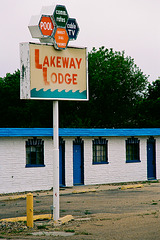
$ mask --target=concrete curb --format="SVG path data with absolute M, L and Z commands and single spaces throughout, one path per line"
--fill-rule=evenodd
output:
M 83 189 L 85 190 L 81 189 L 83 190 L 76 190 L 72 191 L 72 194 L 84 193 L 89 192 L 96 192 L 96 189 Z
M 73 189 L 75 188 L 65 188 L 65 190 L 60 190 L 60 196 L 66 195 L 69 194 L 77 194 L 90 192 L 94 192 L 110 190 L 120 189 L 125 190 L 123 189 L 135 188 L 136 185 L 132 184 L 134 185 L 124 185 L 120 187 L 120 186 L 101 185 L 96 186 L 92 186 L 88 187 L 83 186 Z M 14 195 L 5 195 L 1 196 L 0 194 L 0 202 L 3 201 L 10 201 L 20 199 L 25 199 L 27 195 L 27 194 L 16 194 Z M 33 193 L 33 197 L 42 196 L 47 194 L 48 196 L 53 195 L 53 192 L 45 191 L 47 192 L 38 192 Z M 141 184 L 136 184 L 140 187 Z
M 23 217 L 18 217 L 12 218 L 0 219 L 0 222 L 14 222 L 23 221 L 27 221 L 27 217 L 25 216 Z M 51 220 L 52 216 L 51 214 L 45 214 L 41 215 L 34 215 L 33 218 L 34 222 L 36 220 Z
M 58 219 L 58 220 L 54 222 L 55 224 L 59 225 L 64 224 L 74 219 L 75 218 L 71 215 L 67 215 L 63 217 Z M 23 217 L 18 217 L 12 218 L 0 219 L 0 222 L 16 222 L 23 221 L 23 222 L 27 221 L 27 217 L 25 216 Z M 39 220 L 50 220 L 52 219 L 52 215 L 50 214 L 44 214 L 42 215 L 34 215 L 33 218 L 34 221 Z
M 54 222 L 54 223 L 59 225 L 64 224 L 74 219 L 75 218 L 71 215 L 67 215 L 63 217 L 58 219 L 58 220 Z
M 123 190 L 130 189 L 141 188 L 145 186 L 142 184 L 134 184 L 136 185 L 132 184 L 134 185 L 126 185 L 120 186 L 122 187 L 119 189 Z
M 7 201 L 21 199 L 26 199 L 27 195 L 28 194 L 23 195 L 25 194 L 21 195 L 16 195 L 10 196 L 12 195 L 8 196 L 3 195 L 5 196 L 0 196 L 0 201 Z

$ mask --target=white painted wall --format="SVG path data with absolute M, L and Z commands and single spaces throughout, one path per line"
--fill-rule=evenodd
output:
M 92 141 L 89 139 L 85 139 L 84 159 L 85 159 L 84 167 L 85 171 L 84 173 L 85 177 L 85 184 L 88 185 L 93 184 L 97 184 L 114 183 L 123 182 L 140 181 L 147 180 L 147 167 L 146 138 L 139 138 L 140 140 L 140 158 L 141 162 L 135 163 L 126 163 L 126 159 L 125 140 L 128 138 L 122 137 L 110 137 L 106 138 L 108 141 L 108 159 L 109 163 L 107 164 L 103 164 L 93 165 L 92 162 Z
M 68 187 L 73 186 L 73 139 L 71 138 L 66 138 L 68 139 L 63 138 L 63 139 L 65 142 L 65 185 Z
M 52 139 L 46 138 L 41 138 L 44 139 L 44 161 L 45 167 L 26 168 L 26 156 L 25 143 L 29 138 L 0 138 L 0 193 L 22 192 L 26 191 L 45 190 L 52 188 L 53 184 L 53 167 L 52 163 L 53 161 L 52 156 L 53 156 L 52 152 L 53 148 L 52 143 Z
M 53 141 L 51 137 L 41 137 L 44 141 L 44 161 L 45 167 L 26 168 L 26 155 L 25 142 L 30 138 L 24 137 L 0 137 L 0 194 L 5 193 L 18 192 L 42 190 L 47 190 L 52 188 L 53 184 Z M 135 163 L 126 163 L 125 148 L 125 141 L 128 137 L 107 137 L 108 143 L 108 164 L 92 165 L 92 141 L 94 138 L 87 137 L 83 138 L 84 144 L 84 185 L 98 184 L 115 183 L 122 182 L 143 181 L 147 181 L 147 137 L 137 137 L 140 141 L 140 158 L 141 162 Z M 73 186 L 73 141 L 76 139 L 72 137 L 64 137 L 65 145 L 65 182 L 66 186 Z M 156 137 L 156 169 L 157 179 L 160 179 L 160 137 Z

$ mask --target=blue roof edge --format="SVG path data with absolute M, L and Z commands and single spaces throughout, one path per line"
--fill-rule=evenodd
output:
M 160 128 L 138 128 L 122 129 L 92 128 L 59 128 L 59 136 L 65 137 L 66 136 L 71 136 L 77 137 L 75 136 L 85 137 L 94 136 L 92 137 L 100 136 L 104 137 L 115 136 L 160 136 Z M 45 136 L 52 137 L 53 135 L 53 128 L 0 128 L 0 137 L 40 137 L 38 136 L 45 137 Z

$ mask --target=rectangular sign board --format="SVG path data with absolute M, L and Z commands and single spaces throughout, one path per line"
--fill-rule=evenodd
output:
M 20 43 L 20 70 L 21 74 L 20 83 L 20 99 L 32 99 L 55 100 L 88 100 L 88 88 L 87 65 L 87 48 L 75 48 L 69 47 L 65 50 L 56 50 L 52 45 L 32 43 Z

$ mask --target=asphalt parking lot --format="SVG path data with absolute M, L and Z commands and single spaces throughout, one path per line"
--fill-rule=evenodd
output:
M 74 235 L 65 238 L 68 239 L 114 239 L 118 240 L 121 239 L 126 240 L 135 239 L 160 240 L 160 216 L 159 212 L 160 206 L 160 183 L 158 182 L 153 183 L 147 182 L 139 187 L 122 189 L 120 184 L 116 186 L 110 185 L 84 186 L 60 189 L 60 216 L 72 215 L 74 217 L 74 221 L 73 221 L 57 227 L 59 231 L 69 231 L 74 233 Z M 0 196 L 0 219 L 22 216 L 26 215 L 26 199 L 24 198 L 11 199 L 10 196 Z M 34 214 L 46 214 L 51 213 L 52 198 L 52 191 L 47 191 L 43 192 L 34 192 Z M 56 230 L 50 220 L 50 227 L 44 230 L 47 231 Z M 27 228 L 23 233 L 23 239 L 27 237 Z M 53 238 L 47 235 L 44 239 L 51 239 Z M 66 239 L 58 236 L 53 239 Z M 0 231 L 0 235 L 6 236 L 4 232 Z M 16 234 L 17 237 L 22 237 L 21 233 L 19 236 Z M 47 222 L 43 223 L 47 226 Z M 33 239 L 37 238 L 35 235 Z

